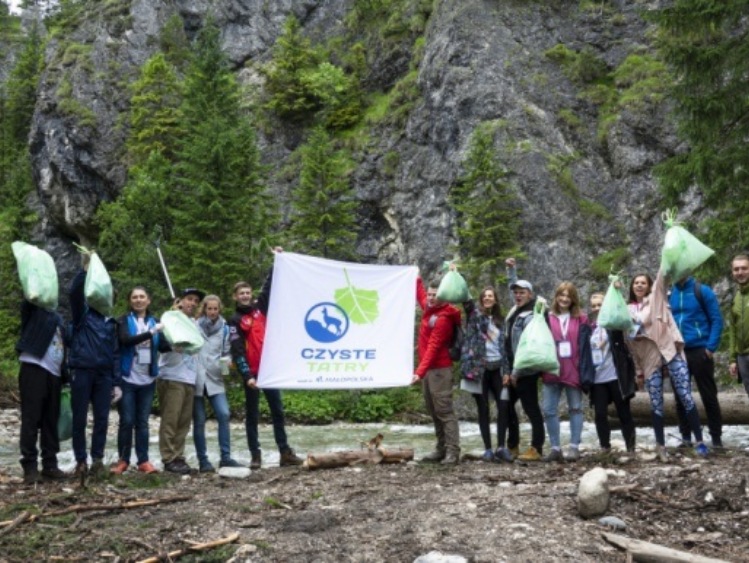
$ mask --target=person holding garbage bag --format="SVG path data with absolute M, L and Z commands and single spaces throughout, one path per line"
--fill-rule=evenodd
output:
M 255 470 L 262 468 L 262 455 L 258 431 L 260 413 L 259 406 L 260 390 L 257 385 L 257 380 L 265 335 L 265 329 L 272 283 L 272 269 L 262 287 L 257 299 L 253 300 L 253 290 L 249 283 L 242 281 L 235 283 L 233 290 L 233 297 L 235 301 L 235 312 L 229 321 L 231 356 L 244 381 L 245 405 L 245 430 L 251 457 L 250 469 Z M 285 416 L 281 391 L 277 389 L 262 388 L 262 391 L 267 401 L 271 416 L 274 438 L 280 454 L 279 466 L 300 466 L 304 462 L 289 445 L 285 427 Z M 280 247 L 271 249 L 274 254 L 284 250 Z
M 205 293 L 195 288 L 186 288 L 181 293 L 179 302 L 174 305 L 173 310 L 164 314 L 161 319 L 164 324 L 164 336 L 169 343 L 171 350 L 162 354 L 159 359 L 159 371 L 156 385 L 160 403 L 161 417 L 159 429 L 159 448 L 165 471 L 178 474 L 189 474 L 191 470 L 184 457 L 185 441 L 192 422 L 197 371 L 197 354 L 203 342 L 193 318 L 196 309 L 201 300 L 205 297 Z M 193 336 L 197 336 L 192 343 L 187 341 Z
M 479 426 L 485 449 L 483 457 L 484 461 L 512 461 L 512 457 L 506 449 L 505 442 L 507 424 L 503 424 L 503 409 L 509 411 L 510 448 L 516 448 L 519 441 L 519 427 L 516 412 L 509 407 L 509 395 L 505 401 L 501 400 L 503 389 L 502 370 L 504 350 L 503 319 L 495 288 L 489 286 L 483 289 L 476 304 L 471 300 L 463 302 L 466 318 L 466 333 L 461 352 L 460 366 L 462 375 L 461 388 L 472 393 L 477 405 Z M 496 454 L 492 448 L 490 424 L 490 402 L 493 398 L 497 406 L 497 420 L 498 446 Z
M 545 324 L 543 313 L 545 302 L 534 295 L 532 284 L 528 280 L 518 280 L 513 260 L 508 260 L 509 288 L 513 295 L 514 305 L 505 319 L 505 339 L 504 343 L 507 368 L 506 375 L 503 376 L 503 385 L 513 385 L 516 394 L 511 397 L 510 408 L 515 409 L 515 402 L 519 399 L 524 410 L 530 421 L 532 429 L 531 446 L 516 458 L 521 461 L 537 461 L 541 460 L 545 440 L 544 423 L 538 400 L 538 382 L 544 367 L 522 368 L 516 365 L 516 357 L 523 334 L 534 319 Z M 551 353 L 553 357 L 553 342 Z
M 21 305 L 21 333 L 15 347 L 19 355 L 20 368 L 18 377 L 21 421 L 20 439 L 21 463 L 25 484 L 34 484 L 42 480 L 57 480 L 67 477 L 59 468 L 57 458 L 59 451 L 58 418 L 60 414 L 61 390 L 64 375 L 63 368 L 65 349 L 63 320 L 57 312 L 57 276 L 53 261 L 47 253 L 30 245 L 18 242 L 13 244 L 13 250 L 18 262 L 19 277 L 24 288 L 24 299 Z M 53 282 L 54 287 L 50 287 L 49 299 L 38 301 L 39 293 L 30 289 L 47 281 Z M 42 468 L 40 475 L 38 465 L 38 457 L 41 456 Z M 45 279 L 32 279 L 40 276 Z
M 542 395 L 543 401 L 543 412 L 551 447 L 550 453 L 543 460 L 549 462 L 576 461 L 580 458 L 579 447 L 581 441 L 584 419 L 582 394 L 589 390 L 593 383 L 595 375 L 591 354 L 590 343 L 591 329 L 586 314 L 581 310 L 579 294 L 575 285 L 570 282 L 562 282 L 556 289 L 550 312 L 547 319 L 554 340 L 559 367 L 558 374 L 545 372 L 542 377 L 543 381 Z M 563 457 L 560 440 L 559 402 L 563 390 L 566 394 L 569 416 L 571 438 L 567 455 Z
M 622 329 L 610 329 L 598 323 L 599 315 L 605 300 L 604 294 L 596 292 L 590 296 L 590 318 L 593 330 L 590 338 L 592 357 L 592 361 L 595 367 L 595 378 L 591 393 L 591 399 L 594 408 L 596 430 L 600 446 L 604 452 L 609 452 L 611 448 L 610 438 L 611 431 L 608 419 L 608 405 L 613 401 L 620 421 L 622 433 L 627 451 L 631 453 L 635 451 L 636 431 L 630 408 L 630 400 L 635 394 L 635 369 L 633 360 L 625 341 L 625 335 Z M 620 293 L 618 280 L 612 281 L 609 292 L 613 289 L 618 295 L 618 303 L 628 325 L 630 324 L 628 309 Z M 603 321 L 614 319 L 616 315 L 611 315 Z M 607 292 L 609 299 L 617 296 Z
M 70 347 L 68 357 L 71 379 L 71 401 L 73 416 L 72 437 L 73 449 L 76 462 L 75 476 L 83 478 L 87 474 L 96 478 L 101 477 L 106 473 L 103 463 L 107 434 L 110 404 L 121 399 L 119 351 L 117 321 L 111 317 L 112 293 L 111 280 L 97 254 L 83 248 L 82 260 L 83 268 L 73 279 L 69 292 L 72 319 L 70 327 Z M 93 405 L 93 429 L 91 437 L 91 456 L 92 464 L 89 471 L 86 448 L 86 427 L 89 404 Z
M 674 391 L 684 407 L 689 427 L 696 440 L 695 452 L 702 457 L 706 457 L 709 452 L 707 447 L 703 442 L 699 416 L 691 394 L 690 376 L 684 354 L 684 342 L 668 305 L 664 273 L 660 270 L 654 284 L 648 275 L 640 274 L 633 277 L 629 290 L 629 308 L 633 326 L 627 341 L 631 351 L 638 373 L 643 374 L 645 379 L 645 385 L 650 397 L 656 445 L 656 452 L 660 461 L 665 462 L 669 459 L 665 446 L 663 382 L 662 366 L 667 366 Z
M 118 461 L 109 468 L 113 474 L 122 474 L 129 468 L 133 443 L 133 432 L 135 436 L 135 449 L 137 460 L 137 470 L 143 473 L 154 473 L 158 472 L 149 459 L 149 421 L 156 385 L 159 352 L 169 350 L 168 346 L 160 333 L 164 326 L 150 312 L 151 297 L 144 286 L 135 286 L 127 296 L 129 312 L 118 319 L 120 352 L 120 364 L 122 397 L 118 404 L 118 410 L 120 418 L 117 439 Z
M 733 299 L 730 314 L 729 333 L 730 337 L 729 372 L 741 382 L 749 396 L 749 254 L 738 254 L 732 259 L 731 266 L 732 276 L 738 287 Z
M 229 328 L 227 323 L 221 315 L 222 303 L 217 295 L 208 295 L 202 301 L 197 323 L 205 342 L 198 355 L 197 374 L 193 413 L 193 435 L 200 473 L 216 471 L 207 456 L 205 432 L 206 415 L 205 398 L 210 402 L 218 423 L 218 439 L 220 451 L 220 467 L 242 467 L 231 456 L 230 431 L 230 411 L 223 378 L 229 375 L 230 355 Z
M 453 408 L 452 391 L 452 360 L 449 354 L 449 347 L 455 331 L 461 323 L 461 312 L 449 303 L 442 301 L 437 297 L 441 280 L 433 279 L 426 290 L 420 276 L 417 280 L 416 293 L 417 301 L 423 312 L 418 335 L 418 352 L 419 362 L 414 371 L 412 384 L 422 383 L 426 408 L 433 420 L 437 442 L 435 450 L 421 459 L 425 462 L 440 463 L 444 465 L 457 465 L 460 461 L 460 440 L 457 418 Z M 464 294 L 463 299 L 468 296 Z

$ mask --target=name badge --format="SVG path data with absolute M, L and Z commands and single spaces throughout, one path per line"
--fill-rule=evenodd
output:
M 138 364 L 146 365 L 151 363 L 151 352 L 149 348 L 138 348 Z
M 603 363 L 604 359 L 604 355 L 602 350 L 595 347 L 592 351 L 592 361 L 594 365 L 594 366 L 598 367 L 599 366 Z
M 571 358 L 572 354 L 571 342 L 567 341 L 559 341 L 558 344 L 558 354 L 559 358 Z

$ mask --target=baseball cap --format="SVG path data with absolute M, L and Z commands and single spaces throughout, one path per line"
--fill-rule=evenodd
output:
M 194 288 L 187 288 L 182 291 L 180 296 L 182 297 L 186 297 L 188 295 L 195 295 L 202 301 L 206 295 L 205 292 L 198 290 L 200 289 Z
M 526 280 L 518 280 L 509 286 L 511 290 L 518 289 L 525 289 L 531 292 L 533 292 L 533 288 L 531 283 Z

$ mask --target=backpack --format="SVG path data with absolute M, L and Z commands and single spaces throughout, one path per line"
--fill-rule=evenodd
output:
M 455 325 L 453 334 L 448 351 L 450 359 L 454 361 L 459 361 L 461 358 L 463 345 L 465 338 L 465 332 L 461 323 L 457 325 Z

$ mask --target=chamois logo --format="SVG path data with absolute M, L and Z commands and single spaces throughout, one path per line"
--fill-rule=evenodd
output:
M 305 317 L 305 328 L 308 335 L 313 339 L 322 343 L 329 343 L 338 341 L 346 334 L 349 328 L 349 318 L 345 311 L 337 304 L 330 302 L 323 302 L 317 304 L 310 308 Z

